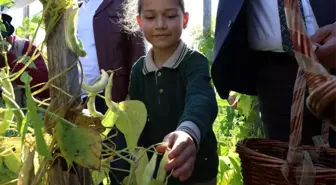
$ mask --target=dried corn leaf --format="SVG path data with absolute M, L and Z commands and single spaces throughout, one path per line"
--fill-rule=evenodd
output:
M 87 128 L 81 127 L 75 127 L 68 124 L 61 121 L 56 124 L 56 136 L 57 142 L 60 148 L 62 156 L 67 160 L 68 166 L 75 162 L 81 165 L 90 169 L 99 170 L 101 163 L 100 158 L 102 149 L 101 138 L 98 132 Z

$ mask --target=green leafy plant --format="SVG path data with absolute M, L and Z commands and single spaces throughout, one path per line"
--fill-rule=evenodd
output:
M 34 15 L 30 18 L 28 17 L 24 17 L 22 21 L 22 25 L 17 27 L 15 33 L 17 36 L 29 39 L 32 39 L 36 31 L 37 31 L 38 25 L 41 21 L 42 12 L 41 14 L 41 12 Z
M 52 100 L 48 99 L 41 101 L 36 99 L 35 95 L 48 88 L 53 88 L 73 98 L 73 95 L 68 94 L 58 87 L 50 85 L 52 81 L 69 71 L 72 66 L 66 69 L 60 74 L 52 78 L 45 84 L 38 84 L 41 88 L 32 92 L 30 85 L 31 77 L 24 70 L 33 63 L 38 54 L 35 50 L 34 55 L 30 57 L 24 56 L 15 61 L 25 63 L 25 68 L 15 73 L 10 72 L 6 58 L 5 61 L 6 66 L 0 72 L 0 86 L 3 106 L 0 110 L 0 184 L 14 184 L 33 185 L 48 184 L 48 172 L 58 159 L 64 159 L 69 171 L 77 164 L 88 169 L 90 173 L 92 184 L 96 185 L 100 183 L 109 184 L 108 172 L 110 163 L 117 160 L 124 160 L 130 164 L 130 169 L 114 169 L 130 173 L 123 181 L 123 185 L 165 185 L 170 175 L 164 172 L 163 167 L 167 162 L 167 152 L 163 154 L 156 152 L 155 147 L 161 143 L 145 148 L 137 146 L 137 142 L 146 122 L 147 110 L 142 102 L 129 100 L 118 103 L 111 101 L 112 80 L 114 71 L 106 71 L 107 79 L 102 75 L 93 86 L 85 84 L 81 87 L 89 91 L 89 100 L 86 104 L 70 109 L 71 101 L 57 112 L 50 112 L 47 108 Z M 254 97 L 233 93 L 234 103 L 223 100 L 217 96 L 219 113 L 214 125 L 214 129 L 218 142 L 218 153 L 220 161 L 218 179 L 218 184 L 242 184 L 239 155 L 235 152 L 235 146 L 239 140 L 249 137 L 257 137 L 261 135 L 257 101 Z M 44 8 L 43 12 L 30 19 L 24 18 L 22 26 L 17 29 L 17 35 L 32 38 L 32 44 L 38 31 L 45 20 L 47 13 L 50 17 L 49 22 L 45 25 L 46 37 L 40 48 L 44 47 L 54 29 L 66 10 L 73 11 L 72 18 L 67 21 L 67 43 L 69 48 L 77 57 L 84 54 L 80 40 L 75 36 L 76 23 L 75 18 L 78 11 L 75 0 L 62 0 L 56 5 L 46 0 L 41 0 Z M 213 31 L 206 36 L 201 35 L 195 39 L 196 46 L 208 59 L 211 66 L 214 38 Z M 18 107 L 15 102 L 15 97 L 13 91 L 12 82 L 21 76 L 24 86 L 27 103 L 27 107 Z M 117 135 L 107 136 L 108 131 L 115 126 L 126 136 L 127 148 L 118 151 L 111 139 Z M 96 97 L 103 98 L 109 109 L 105 114 L 98 113 L 93 105 Z M 51 133 L 47 133 L 47 127 L 51 122 L 55 123 Z M 160 164 L 154 163 L 159 155 L 163 155 Z M 106 94 L 102 96 L 98 94 L 99 90 L 105 90 Z M 6 5 L 9 1 L 0 0 L 0 5 Z M 153 177 L 153 170 L 158 169 L 157 175 Z M 44 120 L 45 116 L 50 116 L 50 120 Z M 80 48 L 79 53 L 75 48 Z
M 258 126 L 260 122 L 257 99 L 255 97 L 234 93 L 231 95 L 236 97 L 236 102 L 239 102 L 237 106 L 233 105 L 230 105 L 228 101 L 218 98 L 219 106 L 219 115 L 214 125 L 214 130 L 216 134 L 218 141 L 218 153 L 220 161 L 219 166 L 218 180 L 218 184 L 223 185 L 239 185 L 243 184 L 241 172 L 240 161 L 238 154 L 236 152 L 236 145 L 238 141 L 251 137 L 263 137 L 262 127 Z
M 0 10 L 3 11 L 6 9 L 10 8 L 15 5 L 14 0 L 0 0 Z
M 217 93 L 217 99 L 219 111 L 213 128 L 218 142 L 219 172 L 217 178 L 217 185 L 239 185 L 243 184 L 243 180 L 241 172 L 240 161 L 239 155 L 236 152 L 236 145 L 240 140 L 252 137 L 264 137 L 263 129 L 259 114 L 258 101 L 256 97 L 240 94 L 235 92 L 231 92 L 230 97 L 231 101 L 229 102 L 220 98 Z M 214 46 L 214 35 L 215 17 L 212 20 L 212 31 L 204 35 L 200 28 L 195 30 L 193 34 L 195 36 L 194 45 L 196 49 L 206 56 L 209 61 L 210 68 L 211 68 Z
M 40 101 L 34 96 L 46 89 L 51 87 L 50 82 L 67 72 L 72 66 L 66 69 L 60 74 L 50 79 L 46 84 L 38 84 L 41 88 L 32 92 L 30 85 L 32 79 L 25 70 L 39 54 L 36 49 L 32 57 L 22 56 L 16 62 L 21 62 L 25 64 L 24 68 L 14 74 L 10 69 L 5 54 L 5 67 L 0 70 L 0 85 L 4 106 L 0 110 L 0 136 L 0 184 L 20 184 L 27 185 L 54 184 L 48 181 L 48 172 L 57 160 L 64 159 L 69 170 L 73 169 L 75 163 L 91 171 L 92 183 L 97 185 L 102 182 L 108 183 L 108 172 L 110 162 L 117 160 L 116 156 L 129 163 L 131 167 L 128 171 L 130 175 L 124 180 L 124 184 L 130 185 L 154 183 L 159 185 L 168 182 L 162 166 L 168 161 L 164 158 L 159 166 L 160 172 L 155 179 L 150 171 L 156 168 L 154 161 L 154 156 L 162 155 L 154 149 L 159 143 L 148 148 L 143 148 L 136 145 L 146 122 L 147 110 L 141 101 L 129 100 L 118 103 L 111 101 L 111 95 L 113 71 L 106 71 L 107 81 L 103 76 L 97 81 L 99 89 L 83 84 L 82 88 L 90 91 L 90 101 L 72 109 L 68 109 L 74 98 L 55 85 L 54 88 L 73 98 L 58 112 L 51 112 L 46 108 L 50 105 L 51 99 Z M 31 38 L 33 44 L 38 31 L 45 20 L 47 14 L 51 16 L 45 29 L 46 33 L 45 41 L 41 44 L 40 49 L 45 46 L 51 32 L 59 22 L 61 17 L 65 16 L 67 27 L 64 31 L 68 49 L 78 56 L 86 52 L 77 53 L 76 47 L 84 49 L 75 34 L 78 5 L 76 0 L 64 0 L 52 8 L 52 1 L 42 1 L 44 8 L 42 13 L 35 16 L 31 19 L 25 17 L 21 26 L 16 31 L 17 35 Z M 12 82 L 19 77 L 24 84 L 24 88 L 27 101 L 27 107 L 19 107 L 15 102 Z M 111 140 L 115 136 L 107 136 L 108 130 L 114 126 L 116 127 L 126 136 L 127 148 L 117 152 L 115 145 Z M 106 95 L 98 97 L 104 99 L 109 109 L 105 114 L 97 113 L 93 105 L 98 91 L 105 89 Z M 47 127 L 51 122 L 55 123 L 51 134 L 47 132 Z M 147 156 L 148 152 L 155 154 L 149 161 Z M 10 138 L 7 133 L 11 130 L 16 131 Z M 47 116 L 51 117 L 47 121 L 42 119 Z M 4 5 L 5 1 L 0 1 L 0 5 Z M 63 14 L 67 11 L 71 14 Z M 83 107 L 91 107 L 86 109 Z M 121 155 L 125 153 L 129 155 Z

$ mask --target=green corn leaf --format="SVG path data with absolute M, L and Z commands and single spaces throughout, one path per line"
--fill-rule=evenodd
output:
M 37 112 L 37 106 L 33 100 L 30 88 L 30 83 L 32 79 L 33 78 L 29 76 L 27 72 L 24 72 L 21 77 L 21 82 L 22 80 L 25 84 L 25 90 L 27 105 L 29 112 L 28 112 L 34 128 L 34 133 L 36 138 L 36 142 L 37 152 L 42 156 L 44 156 L 49 159 L 52 159 L 52 157 L 49 151 L 48 152 L 48 147 L 45 140 L 43 136 L 42 130 L 43 126 L 43 121 Z

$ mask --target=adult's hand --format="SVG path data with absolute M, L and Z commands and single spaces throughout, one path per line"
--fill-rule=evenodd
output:
M 336 24 L 330 24 L 325 26 L 318 29 L 316 33 L 312 35 L 311 40 L 313 43 L 317 43 L 320 45 L 315 52 L 317 57 L 322 65 L 328 69 L 331 69 L 336 68 Z

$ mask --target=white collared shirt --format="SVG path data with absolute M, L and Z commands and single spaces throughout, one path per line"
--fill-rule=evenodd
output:
M 249 44 L 251 49 L 262 51 L 266 51 L 283 52 L 280 25 L 280 21 L 278 9 L 278 0 L 249 0 L 248 17 L 248 30 Z M 302 0 L 303 9 L 307 28 L 307 32 L 309 36 L 315 33 L 318 28 L 318 25 L 311 7 L 309 0 Z
M 83 70 L 84 75 L 85 73 L 86 84 L 90 84 L 98 78 L 99 78 L 100 74 L 97 55 L 96 50 L 94 35 L 93 23 L 93 19 L 96 11 L 100 5 L 103 1 L 104 0 L 91 0 L 87 2 L 84 2 L 79 11 L 78 18 L 78 36 L 81 40 L 85 49 L 87 53 L 87 57 L 84 58 L 80 57 L 80 60 L 82 64 Z

